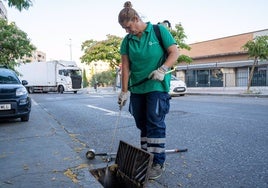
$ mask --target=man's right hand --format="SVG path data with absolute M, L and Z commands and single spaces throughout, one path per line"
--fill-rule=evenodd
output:
M 120 109 L 124 106 L 128 98 L 128 92 L 125 92 L 121 91 L 118 97 L 118 102 Z

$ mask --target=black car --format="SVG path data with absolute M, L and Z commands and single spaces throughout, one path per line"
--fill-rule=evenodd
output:
M 28 95 L 28 93 L 25 87 L 23 86 L 29 84 L 24 80 L 20 81 L 18 77 L 15 72 L 9 69 L 5 68 L 0 68 L 0 119 L 19 118 L 21 118 L 21 121 L 28 121 L 30 116 L 31 106 L 31 99 Z

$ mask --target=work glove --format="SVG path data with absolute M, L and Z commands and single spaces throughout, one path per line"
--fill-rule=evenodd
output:
M 161 67 L 160 67 L 156 70 L 152 71 L 148 77 L 150 79 L 154 80 L 163 81 L 165 76 L 165 72 L 167 72 Z
M 120 110 L 122 109 L 122 108 L 125 104 L 128 98 L 128 92 L 125 92 L 121 91 L 118 97 L 118 102 Z

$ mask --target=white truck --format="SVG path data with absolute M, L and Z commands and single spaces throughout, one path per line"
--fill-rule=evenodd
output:
M 66 92 L 72 92 L 77 93 L 81 89 L 82 83 L 82 75 L 81 70 L 74 61 L 49 61 L 45 62 L 37 62 L 23 63 L 19 65 L 16 69 L 20 75 L 19 76 L 21 80 L 27 80 L 28 84 L 25 86 L 29 93 L 40 92 L 45 92 L 43 93 L 52 92 L 57 92 L 61 93 Z

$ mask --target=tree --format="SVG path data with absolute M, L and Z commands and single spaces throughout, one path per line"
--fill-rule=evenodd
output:
M 179 49 L 184 49 L 189 50 L 191 49 L 189 45 L 185 43 L 185 39 L 187 39 L 187 37 L 184 31 L 184 29 L 182 25 L 180 24 L 176 24 L 175 26 L 175 30 L 174 30 L 169 27 L 170 32 L 176 41 Z M 191 63 L 192 61 L 192 59 L 188 56 L 181 54 L 183 55 L 180 55 L 178 59 L 176 64 L 183 63 L 181 62 Z M 164 21 L 163 23 L 167 22 L 168 21 Z
M 6 0 L 4 1 L 8 1 L 8 5 L 9 7 L 13 7 L 13 6 L 20 11 L 22 11 L 22 9 L 27 9 L 31 6 L 33 5 L 31 0 Z
M 95 86 L 94 85 L 96 82 L 97 79 L 98 85 L 99 86 L 110 86 L 114 85 L 115 72 L 112 70 L 107 70 L 109 71 L 105 71 L 100 73 L 94 74 L 90 82 L 91 86 Z
M 254 38 L 255 39 L 249 41 L 242 47 L 249 55 L 249 57 L 254 59 L 254 60 L 250 73 L 248 80 L 247 89 L 248 94 L 250 92 L 250 88 L 255 68 L 258 63 L 259 60 L 267 60 L 268 58 L 268 37 L 267 35 L 265 36 L 258 36 Z
M 36 49 L 32 44 L 31 45 L 30 39 L 27 38 L 27 34 L 18 28 L 13 22 L 9 24 L 8 24 L 6 20 L 0 18 L 0 64 L 12 69 L 18 64 L 16 61 L 25 57 L 31 57 L 32 55 L 32 51 Z
M 106 62 L 108 62 L 111 68 L 114 69 L 119 65 L 121 58 L 119 52 L 120 45 L 122 40 L 122 38 L 115 36 L 111 35 L 107 35 L 107 39 L 102 41 L 86 40 L 88 41 L 83 42 L 82 47 L 82 49 L 84 53 L 84 55 L 80 58 L 82 63 L 91 64 L 92 62 L 96 62 L 100 60 Z
M 86 75 L 86 71 L 87 70 L 83 69 L 83 86 L 84 88 L 88 86 L 89 83 L 87 78 Z

